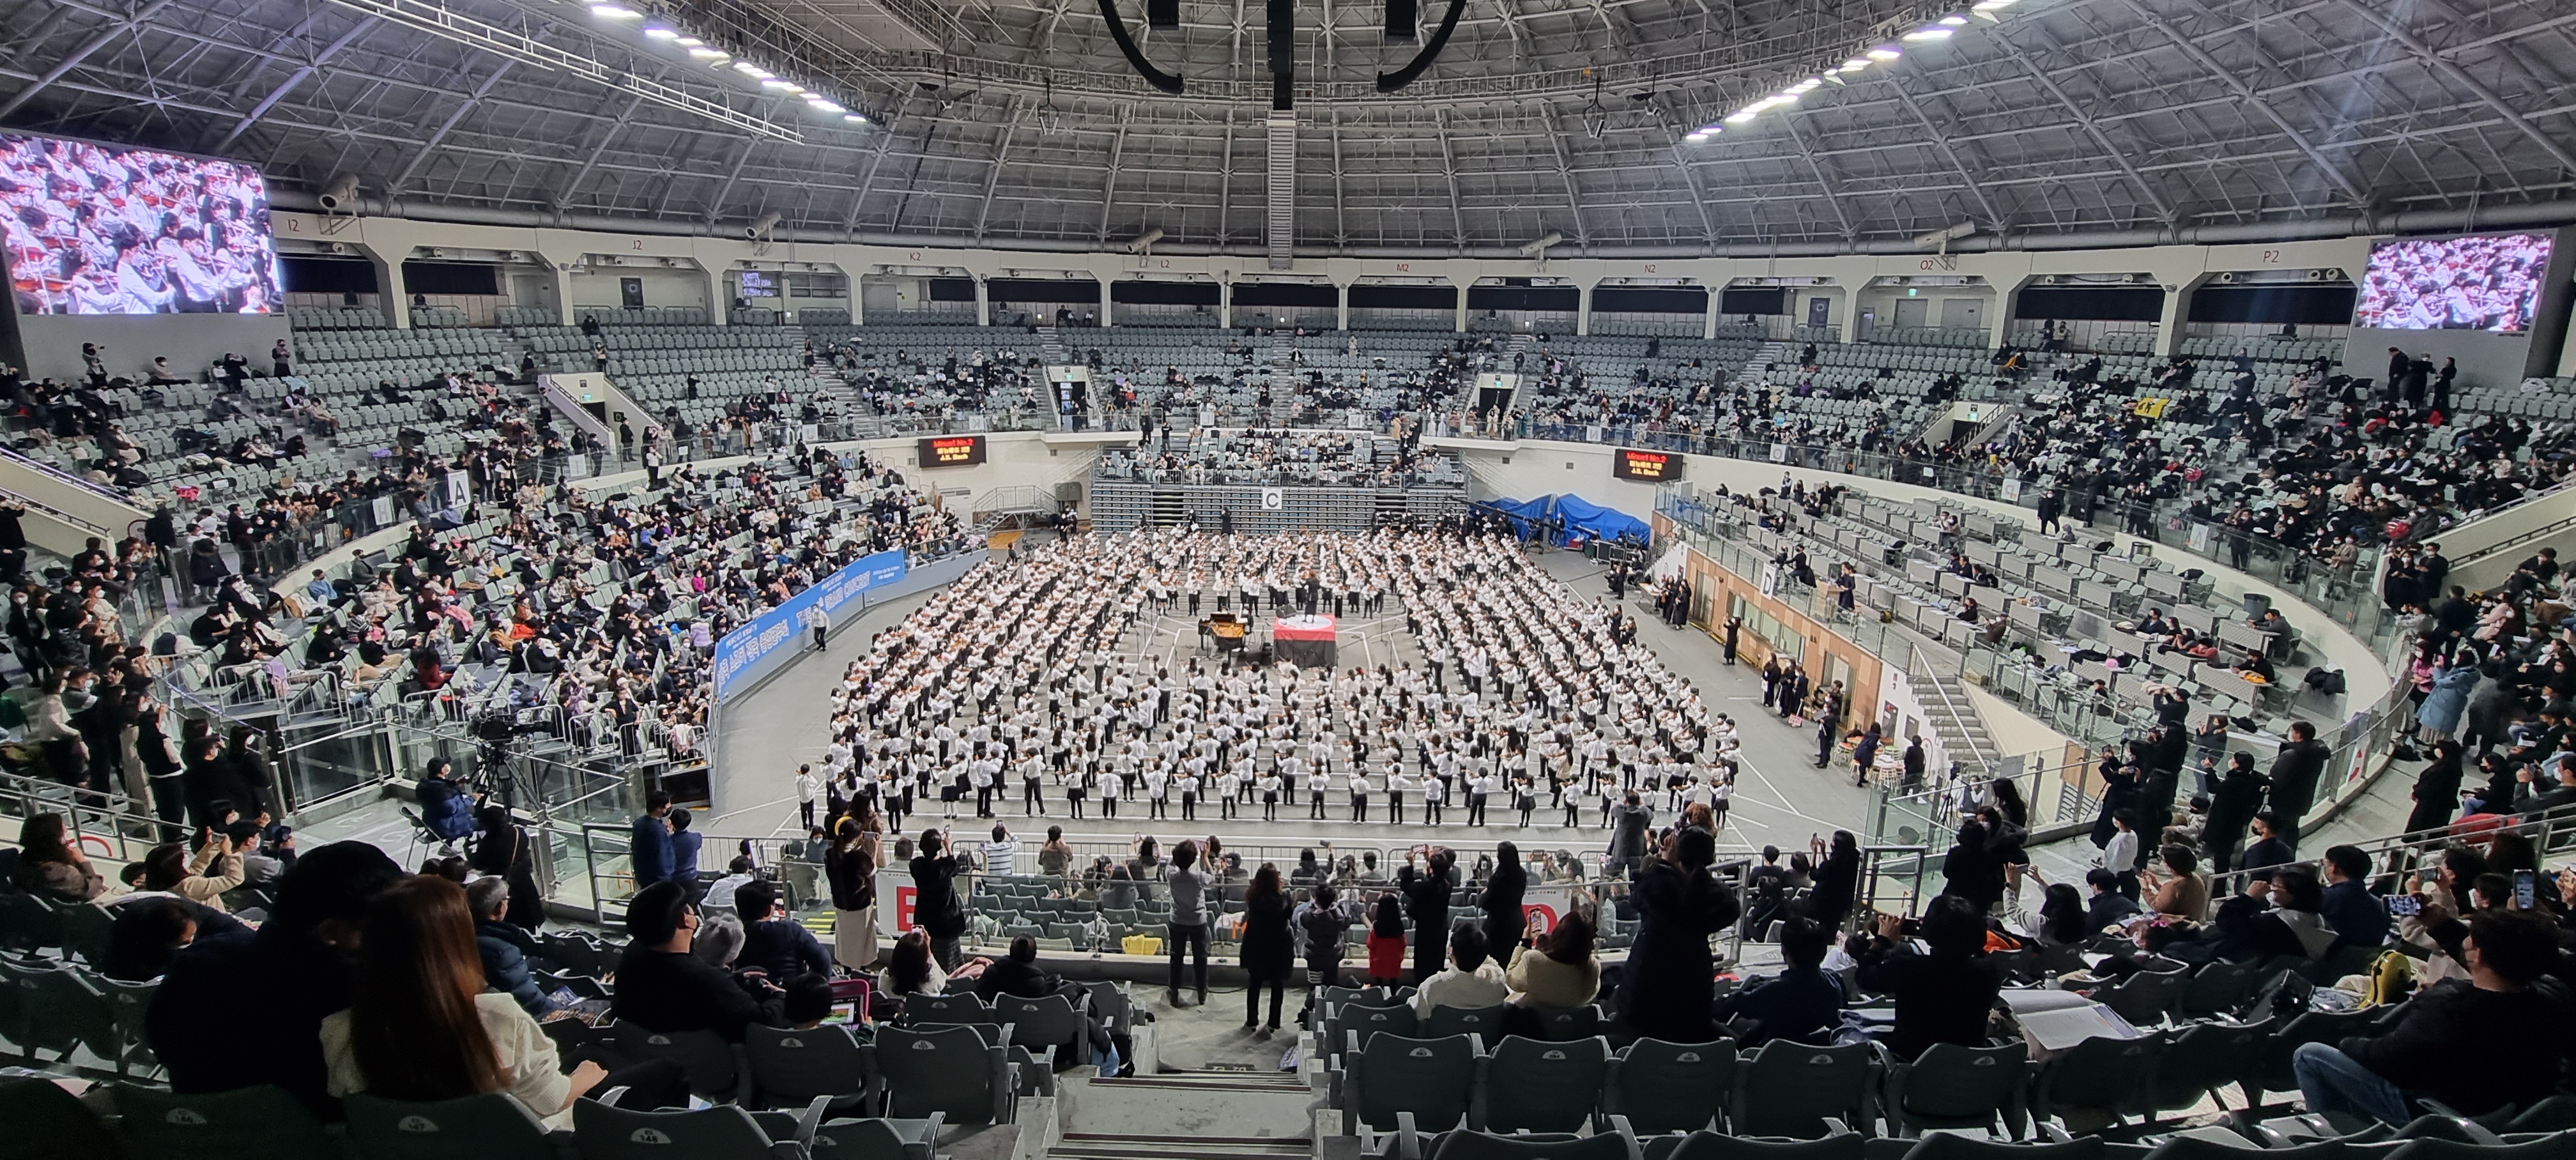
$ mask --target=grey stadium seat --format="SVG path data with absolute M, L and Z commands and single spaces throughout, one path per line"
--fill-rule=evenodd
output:
M 1555 1043 L 1512 1035 L 1500 1041 L 1485 1062 L 1476 1125 L 1488 1131 L 1580 1132 L 1589 1124 L 1599 1104 L 1611 1055 L 1606 1038 Z
M 451 1100 L 424 1102 L 397 1101 L 357 1092 L 344 1099 L 352 1150 L 369 1160 L 450 1160 L 469 1156 L 477 1160 L 560 1160 L 560 1151 L 543 1123 L 519 1100 L 504 1093 L 492 1093 Z
M 816 1098 L 829 1098 L 853 1108 L 863 1105 L 866 1095 L 878 1086 L 872 1050 L 858 1043 L 845 1027 L 823 1026 L 810 1029 L 781 1029 L 752 1024 L 746 1028 L 745 1057 L 759 1100 L 764 1107 L 804 1107 Z
M 1364 1047 L 1345 1057 L 1347 1076 L 1344 1086 L 1346 1109 L 1355 1120 L 1379 1132 L 1398 1129 L 1398 1113 L 1410 1114 L 1421 1131 L 1443 1131 L 1463 1125 L 1471 1108 L 1482 1047 L 1474 1035 L 1424 1040 L 1389 1033 L 1371 1036 Z
M 250 1155 L 273 1160 L 340 1160 L 344 1151 L 306 1107 L 281 1088 L 266 1085 L 219 1093 L 184 1095 L 122 1083 L 116 1087 L 116 1105 L 121 1114 L 117 1135 L 127 1156 L 165 1160 L 236 1160 Z
M 1730 1039 L 1698 1044 L 1678 1044 L 1643 1038 L 1618 1052 L 1610 1064 L 1604 1086 L 1604 1111 L 1624 1117 L 1641 1135 L 1693 1131 L 1708 1127 L 1726 1104 L 1732 1090 L 1737 1059 L 1736 1046 Z
M 989 1043 L 975 1027 L 954 1026 L 913 1029 L 892 1026 L 879 1028 L 875 1049 L 878 1071 L 887 1092 L 887 1111 L 898 1118 L 923 1118 L 939 1112 L 952 1124 L 973 1125 L 1011 1122 L 1016 1102 L 1007 1047 L 997 1042 Z

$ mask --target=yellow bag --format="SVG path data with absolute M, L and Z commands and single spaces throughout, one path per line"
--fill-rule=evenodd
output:
M 1162 939 L 1156 936 L 1137 934 L 1124 936 L 1121 945 L 1122 952 L 1126 954 L 1151 957 L 1160 954 L 1162 946 Z
M 2402 1000 L 2414 989 L 2412 961 L 2402 953 L 2391 950 L 2382 952 L 2375 960 L 2365 978 L 2366 982 L 2361 998 L 2361 1006 L 2382 1006 Z

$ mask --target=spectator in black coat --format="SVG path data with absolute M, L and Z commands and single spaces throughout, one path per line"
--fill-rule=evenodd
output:
M 756 879 L 737 888 L 734 895 L 735 906 L 744 927 L 744 942 L 736 961 L 738 970 L 761 972 L 770 982 L 782 984 L 810 972 L 830 976 L 832 959 L 814 935 L 799 922 L 777 914 L 775 885 Z
M 2085 923 L 2088 933 L 2097 933 L 2113 925 L 2119 924 L 2142 912 L 2141 904 L 2121 891 L 2120 875 L 2106 868 L 2096 867 L 2086 871 L 2086 882 L 2092 893 L 2085 912 Z
M 172 1089 L 183 1094 L 204 1094 L 264 1085 L 280 1086 L 325 1119 L 339 1119 L 338 1103 L 328 1095 L 319 1027 L 325 1017 L 350 1005 L 353 988 L 352 956 L 368 903 L 404 875 L 383 851 L 361 842 L 339 842 L 307 851 L 280 881 L 271 914 L 252 938 L 201 939 L 173 957 L 146 1015 L 146 1039 L 167 1070 Z
M 1784 922 L 1779 944 L 1786 966 L 1777 976 L 1759 986 L 1731 995 L 1717 1010 L 1722 1018 L 1748 1017 L 1757 1023 L 1743 1039 L 1744 1046 L 1753 1047 L 1776 1039 L 1812 1044 L 1825 1044 L 1839 1025 L 1844 992 L 1839 981 L 1819 967 L 1833 941 L 1831 928 L 1795 915 Z
M 1087 989 L 1037 965 L 1037 945 L 1034 936 L 1015 935 L 1004 958 L 991 964 L 974 980 L 975 993 L 989 1002 L 1001 995 L 1033 1000 L 1063 995 L 1081 1011 Z M 1112 1031 L 1086 1013 L 1081 1019 L 1083 1036 L 1088 1040 L 1100 1075 L 1114 1077 L 1120 1073 L 1122 1052 Z M 1059 1050 L 1059 1066 L 1073 1058 L 1067 1050 Z
M 924 830 L 919 842 L 920 854 L 911 860 L 910 867 L 916 887 L 915 921 L 930 938 L 934 959 L 943 971 L 954 973 L 964 962 L 960 940 L 967 927 L 967 914 L 954 882 L 959 868 L 956 858 L 949 851 L 949 839 L 945 830 Z
M 504 920 L 509 906 L 509 888 L 503 880 L 486 876 L 467 888 L 467 903 L 475 917 L 476 946 L 484 968 L 486 984 L 492 990 L 508 994 L 533 1017 L 541 1018 L 551 1011 L 552 1004 L 534 977 L 528 959 L 540 952 L 524 930 Z
M 619 1020 L 633 1023 L 646 1030 L 663 1033 L 711 1030 L 730 1043 L 741 1043 L 750 1024 L 784 1025 L 783 990 L 757 978 L 739 978 L 691 953 L 700 917 L 682 885 L 666 879 L 640 891 L 629 904 L 625 926 L 633 937 L 618 965 L 612 1012 Z
M 1417 982 L 1440 972 L 1445 960 L 1449 924 L 1448 915 L 1452 889 L 1452 855 L 1447 849 L 1433 849 L 1427 853 L 1427 870 L 1416 870 L 1416 851 L 1407 851 L 1405 865 L 1398 869 L 1398 888 L 1404 900 L 1406 912 L 1415 924 L 1414 959 Z
M 2288 865 L 2295 860 L 2295 854 L 2278 833 L 2282 824 L 2279 815 L 2267 810 L 2255 814 L 2252 820 L 2252 830 L 2255 840 L 2243 851 L 2236 868 L 2247 872 L 2255 880 L 2268 880 L 2272 876 L 2272 868 Z
M 1249 977 L 1246 1030 L 1256 1027 L 1261 993 L 1267 988 L 1270 1004 L 1265 1034 L 1278 1031 L 1285 984 L 1294 967 L 1293 939 L 1289 924 L 1290 907 L 1275 865 L 1264 863 L 1252 879 L 1245 896 L 1240 951 L 1241 961 Z
M 2003 864 L 1988 847 L 1986 828 L 1982 822 L 1971 820 L 1960 827 L 1954 845 L 1945 856 L 1943 867 L 1945 881 L 1943 895 L 1964 898 L 1982 914 L 2001 901 L 2004 883 Z
M 1641 1034 L 1677 1044 L 1707 1042 L 1713 1035 L 1711 982 L 1714 971 L 1708 939 L 1742 914 L 1737 898 L 1708 871 L 1716 858 L 1712 833 L 1685 825 L 1668 832 L 1659 851 L 1640 868 L 1631 894 L 1640 920 L 1628 960 L 1621 1004 L 1628 1022 Z
M 1505 841 L 1497 844 L 1494 868 L 1477 898 L 1477 904 L 1484 916 L 1483 923 L 1490 951 L 1498 961 L 1507 963 L 1514 949 L 1521 945 L 1526 929 L 1524 902 L 1528 877 L 1514 843 Z
M 2268 783 L 2254 768 L 2252 754 L 2240 750 L 2230 757 L 2227 767 L 2217 775 L 2202 833 L 2203 856 L 2213 874 L 2227 873 L 2237 864 L 2238 848 L 2253 817 L 2259 812 Z
M 2330 757 L 2329 748 L 2315 739 L 2315 727 L 2306 721 L 2294 721 L 2289 728 L 2290 742 L 2282 746 L 2269 772 L 2270 792 L 2268 808 L 2276 817 L 2275 834 L 2288 849 L 2295 851 L 2298 840 L 2298 826 L 2314 802 L 2320 778 Z
M 2337 1045 L 2306 1043 L 2295 1052 L 2293 1064 L 2307 1108 L 2322 1114 L 2401 1125 L 2413 1118 L 2413 1098 L 2427 1097 L 2465 1114 L 2480 1115 L 2510 1104 L 2528 1106 L 2552 1095 L 2569 1039 L 2570 995 L 2549 973 L 2559 956 L 2553 931 L 2547 922 L 2523 912 L 2487 911 L 2470 916 L 2463 946 L 2470 978 L 2439 982 L 2402 1005 L 2394 1025 L 2372 1038 L 2347 1038 Z
M 2385 902 L 2366 888 L 2370 859 L 2356 846 L 2337 845 L 2327 849 L 2323 863 L 2327 882 L 2319 912 L 2337 934 L 2341 945 L 2376 948 L 2385 944 L 2392 925 Z
M 2004 969 L 1984 955 L 1986 926 L 1982 911 L 1958 895 L 1944 895 L 1933 900 L 1922 919 L 1920 937 L 1930 951 L 1920 955 L 1899 942 L 1903 922 L 1897 915 L 1877 915 L 1875 935 L 1858 956 L 1857 982 L 1864 988 L 1889 994 L 1894 1000 L 1894 1027 L 1883 1039 L 1897 1056 L 1910 1061 L 1938 1042 L 1980 1047 L 1986 1042 L 1989 1017 L 2003 983 Z

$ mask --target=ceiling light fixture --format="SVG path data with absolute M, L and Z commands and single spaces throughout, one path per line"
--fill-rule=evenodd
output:
M 532 66 L 565 74 L 755 136 L 792 142 L 804 140 L 795 130 L 678 87 L 642 75 L 623 65 L 615 65 L 541 41 L 516 30 L 476 19 L 433 0 L 333 0 L 334 4 L 425 34 Z M 643 13 L 620 4 L 602 2 L 593 10 L 608 9 L 640 19 Z
M 685 48 L 696 48 L 705 46 L 705 42 L 693 36 L 679 35 L 674 42 L 677 46 Z
M 1909 42 L 1923 42 L 1949 39 L 1955 33 L 1952 28 L 1935 25 L 1921 28 L 1905 34 L 1902 39 Z
M 658 24 L 649 24 L 642 29 L 644 35 L 651 39 L 666 41 L 676 41 L 681 36 L 677 30 L 666 25 Z
M 856 113 L 845 113 L 842 118 L 845 122 L 857 124 L 864 124 L 868 123 L 868 119 L 863 115 Z
M 594 16 L 605 19 L 622 20 L 641 19 L 643 14 L 639 11 L 614 3 L 595 3 L 589 6 L 589 10 Z
M 719 65 L 730 58 L 729 54 L 710 47 L 699 46 L 688 48 L 688 54 L 693 58 Z
M 1955 28 L 1967 24 L 1967 18 L 1960 15 L 1953 14 L 1940 19 L 1937 23 Z
M 826 113 L 837 114 L 845 111 L 845 107 L 828 99 L 817 96 L 809 96 L 807 103 L 810 107 Z
M 1902 49 L 1892 44 L 1884 44 L 1868 49 L 1865 55 L 1875 61 L 1885 62 L 1897 60 L 1902 56 Z

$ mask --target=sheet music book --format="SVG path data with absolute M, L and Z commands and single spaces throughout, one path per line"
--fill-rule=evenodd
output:
M 2091 1038 L 2138 1039 L 2142 1033 L 2111 1009 L 2076 992 L 2049 989 L 2005 990 L 2000 997 L 2014 1013 L 2027 1039 L 2036 1047 L 2047 1052 L 2062 1051 Z

